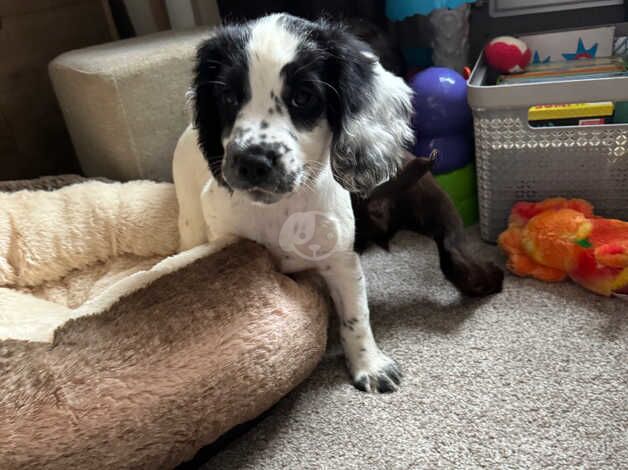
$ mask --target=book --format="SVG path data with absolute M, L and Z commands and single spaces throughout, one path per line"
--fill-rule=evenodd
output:
M 545 105 L 531 106 L 528 111 L 528 120 L 533 121 L 563 119 L 603 118 L 612 116 L 614 112 L 614 103 L 609 101 L 604 102 L 582 103 L 567 104 Z
M 531 83 L 545 81 L 553 81 L 572 80 L 590 78 L 597 78 L 628 75 L 626 64 L 624 59 L 620 57 L 608 57 L 606 58 L 583 59 L 566 62 L 558 62 L 543 64 L 537 64 L 529 65 L 523 73 L 512 75 L 499 75 L 497 82 L 499 84 L 514 84 Z

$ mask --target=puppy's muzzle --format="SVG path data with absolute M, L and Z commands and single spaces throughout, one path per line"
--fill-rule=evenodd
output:
M 276 165 L 278 156 L 275 150 L 261 144 L 254 144 L 243 148 L 239 148 L 227 155 L 228 161 L 229 162 L 225 171 L 225 176 L 229 184 L 236 189 L 247 190 L 247 189 L 258 188 L 270 190 L 277 186 L 277 170 Z

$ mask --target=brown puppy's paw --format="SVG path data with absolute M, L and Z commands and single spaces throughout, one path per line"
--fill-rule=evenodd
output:
M 475 260 L 468 256 L 462 257 L 458 256 L 453 258 L 451 263 L 446 270 L 444 268 L 444 274 L 458 289 L 462 294 L 472 297 L 481 297 L 501 292 L 503 284 L 504 272 L 492 262 L 480 262 Z

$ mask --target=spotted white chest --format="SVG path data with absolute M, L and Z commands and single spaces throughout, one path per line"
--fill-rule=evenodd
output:
M 271 205 L 254 204 L 244 195 L 238 192 L 231 192 L 210 178 L 201 195 L 204 219 L 207 225 L 208 238 L 212 239 L 232 235 L 252 240 L 263 245 L 272 253 L 283 272 L 296 272 L 317 267 L 334 253 L 351 250 L 353 241 L 354 220 L 348 193 L 333 181 L 327 185 L 327 191 L 317 192 L 320 197 L 314 197 L 311 191 L 300 191 Z

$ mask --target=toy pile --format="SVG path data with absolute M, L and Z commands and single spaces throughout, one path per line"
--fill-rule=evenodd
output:
M 628 42 L 625 37 L 616 38 L 613 25 L 582 30 L 530 35 L 519 38 L 504 36 L 494 38 L 484 47 L 484 57 L 490 69 L 488 83 L 496 85 L 511 85 L 598 79 L 628 76 Z M 615 102 L 606 101 L 593 103 L 548 104 L 530 107 L 529 117 L 530 125 L 536 127 L 580 126 L 628 123 L 628 102 L 623 101 Z

